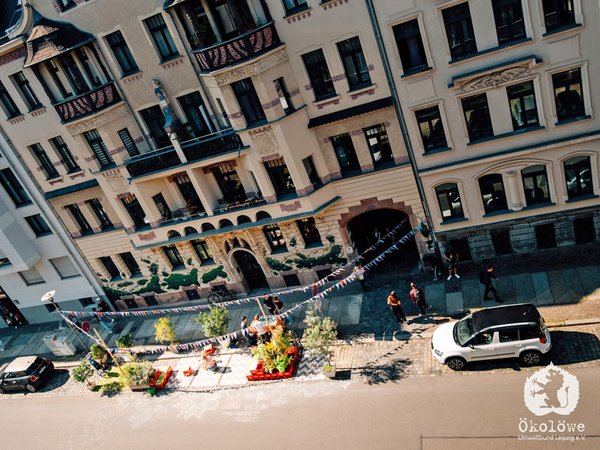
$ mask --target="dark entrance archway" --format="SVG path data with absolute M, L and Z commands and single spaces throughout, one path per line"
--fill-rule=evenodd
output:
M 250 289 L 260 289 L 269 287 L 264 273 L 260 265 L 253 254 L 249 252 L 241 250 L 237 250 L 232 254 L 238 266 Z
M 363 213 L 353 218 L 348 222 L 347 229 L 348 233 L 356 251 L 361 254 L 377 241 L 378 234 L 381 238 L 405 219 L 407 219 L 405 223 L 394 237 L 386 239 L 384 243 L 380 244 L 375 251 L 371 251 L 364 255 L 364 263 L 369 262 L 411 230 L 411 226 L 407 214 L 401 211 L 392 209 L 374 209 Z M 414 238 L 390 255 L 374 269 L 377 273 L 392 270 L 410 271 L 416 267 L 420 259 L 419 253 Z
M 28 324 L 28 322 L 10 297 L 6 294 L 4 290 L 0 286 L 0 316 L 9 326 L 13 326 L 15 327 Z

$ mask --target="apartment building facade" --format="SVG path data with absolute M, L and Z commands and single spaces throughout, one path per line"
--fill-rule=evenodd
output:
M 544 249 L 591 242 L 600 239 L 599 180 L 600 118 L 596 110 L 600 101 L 600 87 L 594 78 L 600 71 L 597 53 L 599 11 L 597 2 L 582 0 L 477 0 L 427 1 L 399 0 L 392 2 L 369 1 L 382 38 L 412 145 L 419 177 L 431 212 L 432 224 L 443 249 L 454 246 L 463 260 L 478 260 L 499 255 L 535 252 Z
M 365 4 L 354 1 L 175 0 L 89 1 L 31 1 L 22 6 L 23 17 L 0 46 L 0 104 L 7 118 L 2 126 L 49 202 L 119 309 L 128 309 L 197 298 L 222 285 L 238 292 L 307 284 L 323 277 L 401 222 L 405 233 L 424 218 L 413 175 Z M 416 267 L 427 246 L 420 236 L 402 252 L 406 269 Z

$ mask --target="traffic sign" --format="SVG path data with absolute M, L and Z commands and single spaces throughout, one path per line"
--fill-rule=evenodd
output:
M 91 328 L 91 326 L 90 322 L 86 321 L 84 321 L 81 326 L 82 330 L 85 332 L 89 332 Z

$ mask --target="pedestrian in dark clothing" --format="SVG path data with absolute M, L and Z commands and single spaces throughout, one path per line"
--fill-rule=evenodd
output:
M 391 310 L 399 324 L 406 322 L 406 318 L 404 313 L 399 299 L 393 290 L 387 298 L 387 304 L 390 305 Z
M 458 252 L 452 248 L 448 248 L 444 254 L 444 258 L 448 265 L 449 276 L 448 276 L 447 280 L 450 280 L 453 276 L 458 279 L 461 277 L 457 273 L 457 265 L 459 258 Z
M 491 292 L 494 296 L 496 302 L 502 302 L 503 300 L 499 298 L 495 287 L 493 286 L 492 279 L 497 279 L 497 277 L 494 273 L 494 268 L 490 265 L 486 266 L 483 266 L 479 274 L 479 279 L 481 284 L 485 285 L 483 300 L 489 300 L 488 293 Z
M 277 311 L 272 296 L 268 295 L 263 298 L 263 306 L 265 306 L 269 312 L 270 315 L 275 315 Z
M 410 296 L 411 300 L 417 307 L 421 315 L 426 315 L 426 310 L 431 307 L 426 303 L 425 294 L 423 290 L 417 287 L 415 283 L 411 282 L 410 286 L 411 286 Z
M 284 306 L 283 302 L 281 301 L 277 295 L 275 295 L 274 297 L 273 295 L 272 301 L 275 308 L 276 314 L 280 314 L 283 312 Z

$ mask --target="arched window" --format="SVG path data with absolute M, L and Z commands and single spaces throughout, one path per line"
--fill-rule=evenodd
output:
M 232 243 L 232 244 L 234 248 L 238 248 L 242 246 L 241 245 L 239 240 L 236 236 L 236 238 L 233 238 Z
M 442 217 L 442 220 L 446 220 L 456 218 L 463 218 L 464 214 L 459 192 L 458 187 L 456 183 L 446 183 L 436 187 L 435 189 Z
M 215 227 L 210 223 L 203 223 L 201 227 L 202 232 L 206 232 L 211 230 L 215 230 Z
M 487 214 L 498 211 L 508 210 L 505 191 L 501 174 L 490 174 L 482 177 L 479 180 L 480 189 L 484 206 L 485 212 Z
M 547 173 L 545 165 L 533 165 L 521 170 L 523 183 L 527 206 L 550 201 L 550 198 Z
M 225 251 L 225 253 L 229 253 L 231 249 L 231 247 L 229 243 L 227 242 L 226 241 L 224 245 Z
M 258 211 L 256 214 L 256 219 L 257 221 L 262 220 L 271 219 L 271 215 L 264 211 Z
M 233 227 L 233 223 L 229 220 L 227 219 L 223 219 L 219 221 L 219 229 L 221 229 L 227 227 Z
M 246 223 L 251 223 L 252 221 L 248 216 L 242 215 L 237 218 L 237 224 L 240 225 Z
M 174 230 L 170 230 L 167 235 L 167 236 L 169 240 L 179 237 L 181 237 L 181 234 L 178 232 Z
M 198 232 L 195 228 L 191 227 L 185 227 L 184 230 L 185 235 L 197 234 Z
M 272 251 L 272 253 L 279 252 L 283 252 L 287 251 L 286 242 L 280 229 L 277 224 L 273 224 L 263 227 L 264 233 L 268 241 Z
M 593 192 L 590 156 L 577 156 L 569 159 L 564 162 L 564 167 L 566 182 L 568 197 L 571 199 L 583 195 L 592 194 Z

